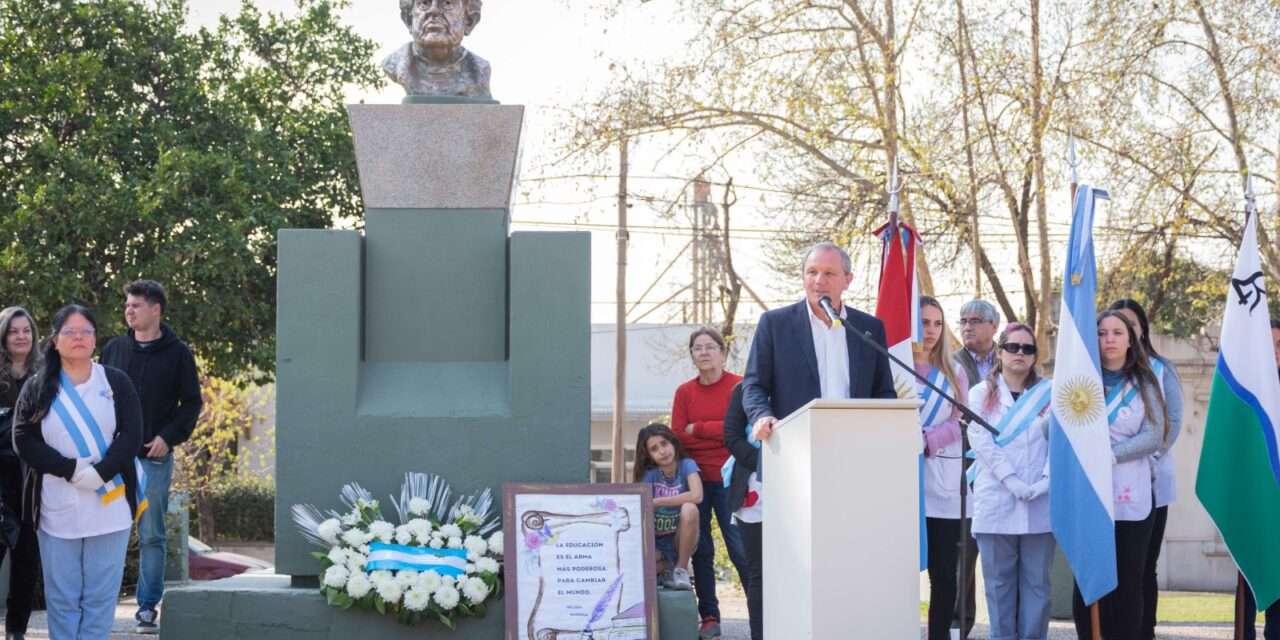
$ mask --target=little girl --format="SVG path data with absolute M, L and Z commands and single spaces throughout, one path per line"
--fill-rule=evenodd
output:
M 655 520 L 655 541 L 658 554 L 657 568 L 661 585 L 669 589 L 691 590 L 688 563 L 697 544 L 699 531 L 699 515 L 698 504 L 702 501 L 703 491 L 697 464 L 688 457 L 676 436 L 665 424 L 653 423 L 640 430 L 638 435 L 634 468 L 634 481 L 652 484 L 654 494 Z

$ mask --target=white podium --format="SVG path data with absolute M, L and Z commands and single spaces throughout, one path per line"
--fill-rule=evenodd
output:
M 920 633 L 918 457 L 922 450 L 917 400 L 852 400 L 814 400 L 781 421 L 763 448 L 763 556 L 765 637 L 773 640 L 862 638 L 881 640 L 917 639 Z

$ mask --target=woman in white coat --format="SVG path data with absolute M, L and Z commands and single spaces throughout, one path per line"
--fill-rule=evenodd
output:
M 1001 432 L 997 437 L 978 425 L 968 426 L 968 436 L 977 460 L 973 476 L 974 513 L 973 530 L 980 552 L 991 627 L 990 640 L 1042 640 L 1047 637 L 1050 603 L 1050 580 L 1054 543 L 1050 528 L 1048 492 L 1048 443 L 1042 423 L 1049 409 L 1051 382 L 1038 376 L 1036 369 L 1038 351 L 1033 329 L 1021 323 L 1009 323 L 999 337 L 997 357 L 989 377 L 969 391 L 969 406 Z
M 1108 310 L 1098 314 L 1098 335 L 1102 380 L 1106 392 L 1108 421 L 1113 459 L 1113 490 L 1115 551 L 1117 567 L 1117 587 L 1098 601 L 1102 638 L 1127 640 L 1140 638 L 1145 610 L 1142 584 L 1154 520 L 1152 471 L 1149 460 L 1167 436 L 1168 417 L 1160 385 L 1132 325 L 1121 312 Z M 1092 637 L 1091 613 L 1084 603 L 1077 584 L 1073 597 L 1073 614 L 1078 637 L 1084 640 Z
M 924 492 L 930 597 L 928 615 L 928 640 L 950 640 L 957 592 L 957 560 L 961 532 L 960 501 L 962 439 L 959 426 L 960 410 L 927 386 L 917 384 L 923 403 L 919 410 L 924 446 Z M 967 399 L 968 380 L 964 370 L 952 365 L 943 311 L 936 299 L 921 295 L 920 312 L 923 335 L 922 349 L 914 352 L 914 370 L 948 394 L 963 402 Z M 965 514 L 971 516 L 971 508 Z

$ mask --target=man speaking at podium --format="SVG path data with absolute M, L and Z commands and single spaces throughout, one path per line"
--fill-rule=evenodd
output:
M 886 343 L 883 323 L 875 317 L 845 306 L 840 298 L 853 280 L 850 256 L 842 249 L 829 241 L 812 246 L 806 253 L 803 265 L 804 301 L 762 314 L 756 330 L 743 383 L 743 404 L 756 439 L 767 440 L 778 422 L 813 399 L 880 398 L 897 398 L 888 359 L 851 332 L 865 334 L 882 346 Z M 823 297 L 830 299 L 828 303 L 841 316 L 836 323 L 822 307 Z

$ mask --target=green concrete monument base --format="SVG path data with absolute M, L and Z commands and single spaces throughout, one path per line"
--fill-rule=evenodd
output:
M 504 613 L 502 600 L 491 601 L 485 618 L 459 620 L 453 632 L 435 621 L 411 627 L 399 624 L 391 617 L 358 610 L 344 610 L 328 605 L 316 588 L 291 588 L 291 578 L 285 575 L 249 574 L 226 579 L 171 588 L 165 592 L 160 640 L 404 640 L 425 638 L 483 638 L 496 640 L 504 637 Z M 699 621 L 693 592 L 658 589 L 660 640 L 697 640 Z

